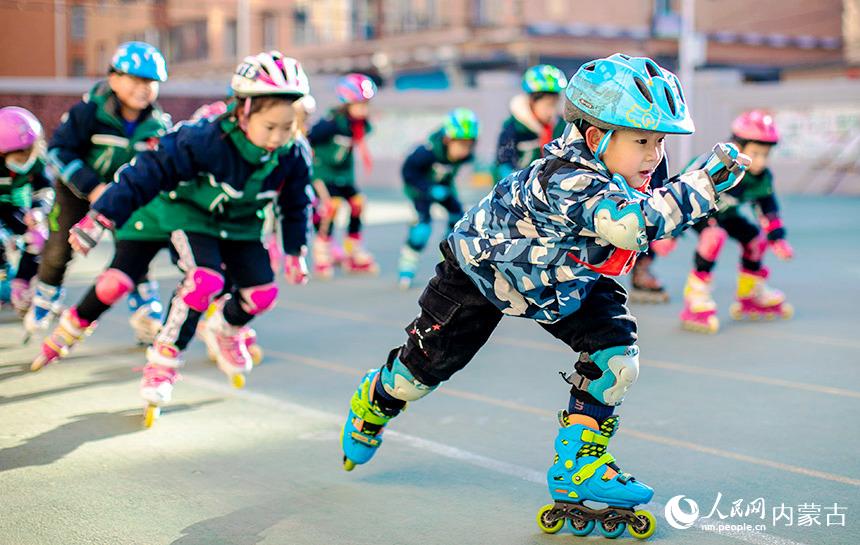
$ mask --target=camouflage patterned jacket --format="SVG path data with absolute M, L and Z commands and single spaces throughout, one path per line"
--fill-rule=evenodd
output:
M 598 205 L 607 200 L 621 206 L 632 204 L 639 207 L 645 222 L 645 231 L 640 233 L 642 251 L 647 247 L 647 241 L 673 236 L 717 210 L 717 197 L 712 182 L 703 170 L 689 172 L 646 194 L 625 190 L 593 156 L 576 128 L 570 125 L 562 136 L 546 145 L 544 158 L 506 177 L 458 222 L 448 239 L 462 269 L 468 274 L 485 296 L 505 314 L 524 317 L 547 323 L 555 322 L 575 312 L 601 273 L 596 271 L 611 262 L 613 255 L 629 251 L 616 248 L 598 235 L 595 219 Z

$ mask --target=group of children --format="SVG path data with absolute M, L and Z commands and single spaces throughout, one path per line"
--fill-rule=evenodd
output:
M 505 315 L 531 319 L 579 355 L 572 372 L 564 378 L 571 388 L 567 409 L 560 412 L 556 456 L 547 476 L 553 503 L 540 510 L 537 521 L 544 532 L 558 532 L 568 519 L 574 534 L 587 535 L 598 522 L 605 537 L 616 537 L 626 530 L 642 539 L 654 533 L 654 516 L 635 507 L 651 500 L 653 490 L 620 469 L 606 449 L 620 422 L 614 412 L 638 377 L 637 326 L 627 307 L 627 293 L 615 278 L 633 271 L 640 291 L 660 292 L 662 288 L 637 255 L 666 252 L 671 240 L 691 228 L 699 234 L 694 267 L 688 278 L 681 317 L 684 326 L 701 331 L 716 331 L 716 306 L 710 296 L 711 272 L 725 238 L 732 236 L 743 248 L 736 314 L 790 315 L 784 296 L 766 286 L 762 257 L 769 246 L 779 258 L 791 258 L 765 159 L 778 138 L 771 116 L 761 111 L 746 112 L 732 124 L 733 140 L 694 160 L 679 175 L 669 179 L 664 136 L 692 134 L 694 127 L 678 77 L 647 58 L 617 54 L 583 64 L 569 81 L 560 69 L 542 64 L 528 69 L 497 141 L 496 184 L 476 206 L 464 210 L 454 184 L 460 166 L 472 159 L 480 125 L 474 111 L 458 107 L 402 163 L 404 189 L 417 214 L 398 257 L 398 284 L 409 289 L 432 231 L 431 206 L 439 203 L 448 213 L 448 233 L 440 244 L 441 262 L 418 300 L 420 313 L 406 328 L 406 340 L 363 377 L 350 402 L 341 442 L 345 470 L 369 461 L 381 445 L 384 427 L 410 403 L 428 395 L 470 362 Z M 313 275 L 330 279 L 338 263 L 350 272 L 374 273 L 379 267 L 362 243 L 363 196 L 355 184 L 355 154 L 371 170 L 369 103 L 378 89 L 366 75 L 350 74 L 335 89 L 340 103 L 306 131 L 305 121 L 314 108 L 308 78 L 298 61 L 273 50 L 245 58 L 232 76 L 228 100 L 204 107 L 191 120 L 174 125 L 156 104 L 159 84 L 167 79 L 166 63 L 157 48 L 139 41 L 121 45 L 106 77 L 64 116 L 45 151 L 41 125 L 31 113 L 16 107 L 0 108 L 0 219 L 11 252 L 20 240 L 18 267 L 11 267 L 4 251 L 2 275 L 10 277 L 11 305 L 22 315 L 28 335 L 46 334 L 31 369 L 37 370 L 57 360 L 95 329 L 103 313 L 127 296 L 137 338 L 148 345 L 140 389 L 148 427 L 171 397 L 185 349 L 196 334 L 234 385 L 241 388 L 258 352 L 249 322 L 276 305 L 280 269 L 290 285 L 308 282 L 308 237 L 313 225 Z M 63 278 L 74 251 L 86 256 L 109 230 L 114 238 L 112 262 L 76 304 L 63 309 Z M 167 250 L 183 275 L 165 311 L 148 268 L 160 250 Z M 349 206 L 349 223 L 342 251 L 332 231 L 341 202 Z M 745 219 L 738 209 L 746 201 L 756 205 L 761 227 Z M 609 504 L 604 510 L 584 505 L 588 500 Z

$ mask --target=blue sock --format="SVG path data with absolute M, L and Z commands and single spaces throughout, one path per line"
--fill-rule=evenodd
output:
M 571 396 L 569 401 L 568 412 L 571 414 L 583 414 L 592 417 L 597 421 L 598 425 L 602 424 L 604 420 L 613 414 L 615 407 L 596 403 L 589 403 Z

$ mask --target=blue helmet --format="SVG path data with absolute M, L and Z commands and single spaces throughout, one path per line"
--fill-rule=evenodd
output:
M 147 79 L 163 82 L 167 80 L 167 73 L 166 62 L 160 51 L 156 47 L 144 42 L 131 41 L 121 44 L 117 49 L 111 61 L 110 68 L 114 71 Z
M 569 122 L 582 119 L 602 129 L 634 129 L 673 134 L 692 134 L 695 129 L 686 104 L 680 82 L 673 73 L 661 67 L 648 57 L 632 57 L 617 53 L 609 57 L 588 62 L 582 66 L 570 80 L 566 89 L 565 120 Z

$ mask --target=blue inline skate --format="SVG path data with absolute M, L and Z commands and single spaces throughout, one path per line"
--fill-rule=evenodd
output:
M 342 432 L 343 466 L 346 471 L 351 471 L 357 465 L 367 463 L 373 456 L 382 443 L 382 434 L 387 423 L 393 416 L 387 416 L 373 400 L 374 391 L 381 372 L 380 368 L 369 371 L 362 379 L 350 402 L 350 409 Z
M 618 429 L 618 416 L 610 416 L 599 427 L 595 420 L 589 416 L 561 411 L 559 415 L 560 428 L 555 443 L 556 457 L 547 474 L 549 491 L 554 502 L 541 508 L 537 515 L 537 523 L 545 533 L 557 533 L 568 520 L 573 535 L 586 536 L 600 523 L 600 533 L 605 537 L 612 539 L 619 537 L 626 529 L 634 538 L 645 539 L 651 536 L 656 528 L 655 518 L 650 512 L 643 510 L 633 510 L 635 506 L 649 502 L 653 495 L 653 490 L 626 473 L 622 473 L 607 450 L 608 442 Z M 603 508 L 585 506 L 585 501 L 606 504 Z

